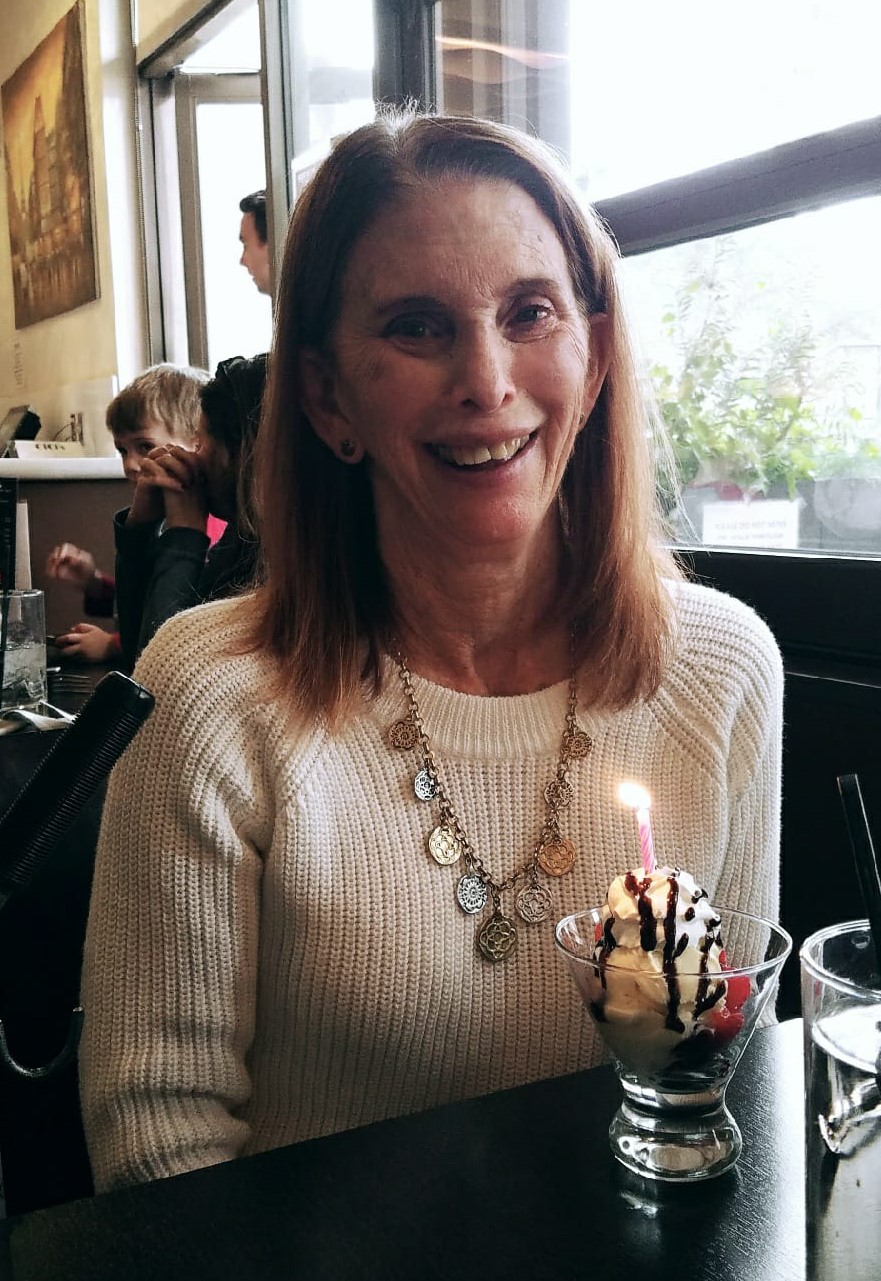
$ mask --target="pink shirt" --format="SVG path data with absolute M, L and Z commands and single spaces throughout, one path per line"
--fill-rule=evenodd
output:
M 219 540 L 226 528 L 227 522 L 209 514 L 207 518 L 206 531 L 209 538 L 209 545 L 212 546 Z

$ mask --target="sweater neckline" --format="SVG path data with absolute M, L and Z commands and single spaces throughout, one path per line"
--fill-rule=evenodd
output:
M 412 679 L 417 702 L 429 741 L 437 753 L 467 759 L 492 758 L 554 753 L 559 749 L 564 727 L 568 693 L 568 681 L 562 681 L 532 694 L 500 696 L 466 694 L 434 683 L 414 673 Z M 397 666 L 388 655 L 382 657 L 382 690 L 369 705 L 368 713 L 378 724 L 383 735 L 393 722 L 406 716 L 407 706 Z M 587 729 L 589 717 L 580 709 L 578 722 Z

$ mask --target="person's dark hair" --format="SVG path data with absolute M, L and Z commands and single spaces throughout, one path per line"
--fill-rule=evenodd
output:
M 235 357 L 219 362 L 214 376 L 201 389 L 201 404 L 209 434 L 227 448 L 232 456 L 236 456 L 256 437 L 265 385 L 268 357 L 265 353 L 251 358 Z
M 258 190 L 247 195 L 240 200 L 239 209 L 244 214 L 251 214 L 254 219 L 255 228 L 260 241 L 266 244 L 268 236 L 266 205 L 266 195 L 265 190 Z
M 261 408 L 266 380 L 268 357 L 265 353 L 251 358 L 235 357 L 219 362 L 214 377 L 201 389 L 201 406 L 208 434 L 226 448 L 237 471 L 238 481 L 237 486 L 239 523 L 247 526 L 250 522 L 251 466 L 254 444 L 260 424 Z
M 379 687 L 382 653 L 395 633 L 393 606 L 377 545 L 368 460 L 356 467 L 342 464 L 316 435 L 303 412 L 299 354 L 309 348 L 332 360 L 331 340 L 353 247 L 385 208 L 450 178 L 513 183 L 527 193 L 553 226 L 567 255 L 576 294 L 584 314 L 606 313 L 610 352 L 608 373 L 585 430 L 579 432 L 560 493 L 560 515 L 568 567 L 559 607 L 578 626 L 577 655 L 591 679 L 594 706 L 618 708 L 651 694 L 660 683 L 673 610 L 663 579 L 679 573 L 662 540 L 656 502 L 652 424 L 617 290 L 617 247 L 593 211 L 579 206 L 555 157 L 540 143 L 511 128 L 481 120 L 390 111 L 340 141 L 299 198 L 288 231 L 279 293 L 275 345 L 255 463 L 255 478 L 267 579 L 257 598 L 250 645 L 268 650 L 279 663 L 279 694 L 299 710 L 334 721 L 354 707 L 366 677 Z

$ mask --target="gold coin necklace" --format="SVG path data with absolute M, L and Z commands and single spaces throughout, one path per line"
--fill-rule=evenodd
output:
M 561 834 L 560 813 L 571 803 L 574 793 L 569 777 L 570 762 L 588 757 L 593 745 L 591 737 L 577 724 L 577 680 L 574 668 L 570 676 L 565 723 L 555 774 L 544 790 L 545 818 L 531 856 L 501 881 L 496 881 L 469 841 L 447 793 L 421 717 L 410 671 L 400 650 L 394 657 L 408 707 L 407 717 L 395 722 L 386 733 L 388 745 L 398 751 L 418 750 L 422 764 L 413 781 L 414 795 L 419 802 L 436 802 L 440 819 L 427 838 L 429 855 L 441 866 L 451 866 L 462 860 L 465 870 L 456 885 L 455 897 L 461 911 L 473 916 L 490 909 L 477 934 L 477 945 L 484 958 L 493 963 L 504 961 L 515 950 L 518 930 L 514 920 L 502 911 L 502 895 L 520 885 L 514 901 L 517 916 L 529 925 L 547 920 L 553 905 L 551 893 L 539 877 L 539 872 L 556 879 L 570 872 L 578 856 L 572 843 Z

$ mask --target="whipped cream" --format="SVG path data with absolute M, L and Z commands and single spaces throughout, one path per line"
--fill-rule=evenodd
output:
M 602 1021 L 630 1021 L 645 1014 L 657 1017 L 663 1029 L 676 1035 L 691 1035 L 699 1018 L 725 998 L 726 980 L 714 977 L 722 973 L 721 921 L 704 891 L 688 872 L 665 866 L 647 874 L 642 869 L 626 872 L 611 883 L 604 910 L 602 931 L 595 950 L 602 992 L 594 1012 Z

